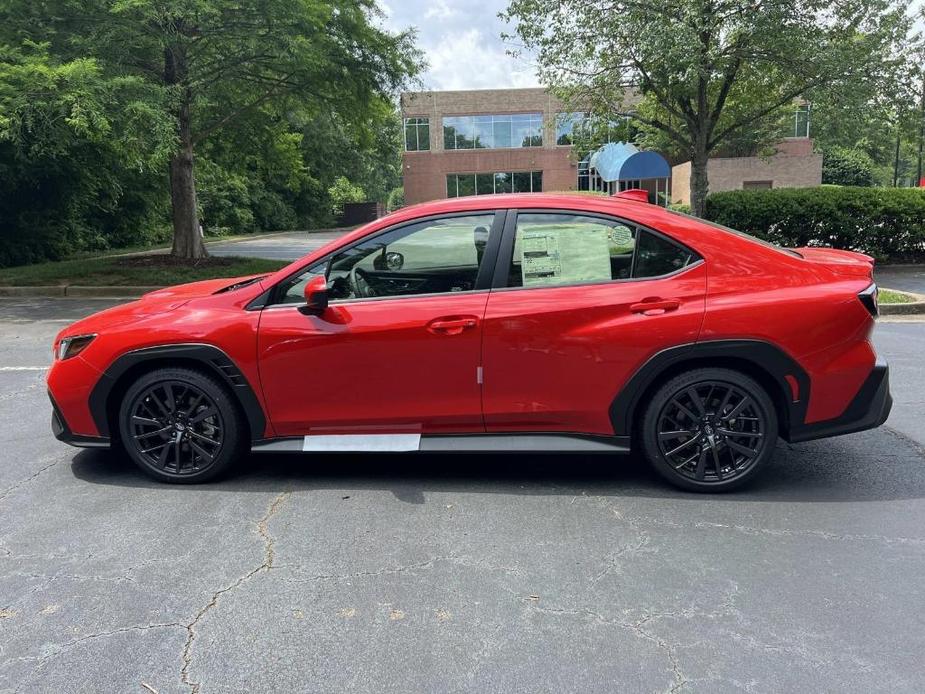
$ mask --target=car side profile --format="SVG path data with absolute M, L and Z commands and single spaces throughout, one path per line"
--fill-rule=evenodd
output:
M 697 491 L 729 490 L 753 479 L 772 457 L 778 438 L 798 442 L 873 428 L 885 422 L 891 407 L 887 365 L 877 357 L 870 339 L 878 306 L 871 257 L 824 248 L 783 249 L 723 227 L 625 197 L 519 194 L 450 199 L 409 207 L 368 224 L 271 275 L 197 282 L 148 293 L 139 300 L 92 315 L 62 330 L 54 342 L 55 359 L 48 375 L 55 435 L 73 446 L 119 447 L 146 473 L 164 482 L 199 483 L 219 475 L 248 451 L 337 452 L 369 451 L 642 453 L 660 475 L 681 488 Z

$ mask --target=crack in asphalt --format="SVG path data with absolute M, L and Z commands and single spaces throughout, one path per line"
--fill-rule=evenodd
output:
M 18 489 L 26 485 L 38 477 L 44 472 L 58 464 L 68 456 L 60 455 L 53 459 L 48 459 L 40 462 L 48 462 L 42 467 L 31 475 L 8 487 L 0 493 L 0 503 L 4 500 L 11 494 Z
M 180 679 L 183 684 L 190 687 L 190 694 L 199 694 L 202 683 L 190 680 L 189 670 L 192 663 L 192 650 L 196 636 L 196 628 L 199 623 L 212 609 L 216 607 L 221 596 L 233 591 L 257 574 L 274 568 L 275 550 L 275 542 L 268 529 L 269 522 L 276 515 L 283 504 L 290 496 L 292 492 L 282 492 L 273 500 L 264 516 L 257 523 L 257 531 L 264 543 L 264 555 L 262 563 L 238 578 L 230 584 L 213 593 L 208 603 L 201 608 L 190 622 L 184 626 L 187 631 L 187 637 L 182 654 L 182 665 L 180 673 Z
M 894 428 L 886 425 L 881 425 L 882 429 L 889 434 L 901 440 L 912 448 L 925 460 L 925 446 L 905 434 Z
M 925 538 L 868 534 L 841 534 L 818 530 L 799 530 L 784 528 L 770 528 L 728 523 L 701 521 L 690 523 L 675 522 L 658 517 L 644 516 L 627 516 L 621 511 L 607 498 L 582 493 L 574 498 L 588 501 L 611 513 L 617 520 L 624 523 L 637 532 L 647 538 L 644 527 L 657 527 L 686 530 L 692 529 L 729 530 L 749 535 L 775 537 L 798 537 L 822 539 L 827 541 L 860 542 L 871 542 L 880 543 L 887 546 L 894 545 L 925 546 Z
M 426 560 L 403 565 L 388 567 L 372 571 L 361 571 L 352 573 L 340 574 L 329 573 L 306 576 L 285 577 L 280 579 L 282 582 L 296 584 L 320 581 L 334 581 L 384 576 L 433 568 L 438 562 L 449 562 L 463 566 L 479 568 L 502 572 L 509 575 L 524 573 L 519 568 L 507 566 L 500 566 L 483 562 L 473 561 L 470 556 L 450 555 L 438 555 Z M 282 565 L 277 568 L 291 570 L 295 568 L 301 568 L 296 565 Z
M 57 646 L 49 653 L 39 656 L 25 656 L 14 658 L 12 662 L 26 662 L 37 661 L 31 672 L 29 677 L 23 679 L 14 691 L 17 692 L 22 691 L 28 680 L 33 676 L 50 660 L 56 658 L 63 653 L 87 641 L 135 631 L 142 631 L 165 628 L 181 628 L 185 626 L 178 622 L 166 622 L 143 625 L 136 625 L 105 631 L 91 633 Z

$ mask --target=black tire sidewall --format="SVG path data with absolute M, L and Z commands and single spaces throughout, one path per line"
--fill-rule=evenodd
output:
M 214 479 L 224 473 L 242 455 L 244 442 L 242 418 L 237 404 L 225 386 L 214 378 L 195 369 L 174 367 L 156 369 L 142 375 L 127 388 L 120 404 L 118 415 L 121 448 L 136 465 L 146 474 L 160 481 L 178 484 L 196 484 Z M 153 467 L 139 454 L 129 442 L 132 433 L 129 426 L 132 404 L 143 391 L 160 382 L 177 381 L 190 384 L 206 393 L 213 401 L 218 409 L 225 428 L 222 445 L 213 463 L 199 472 L 180 475 Z
M 675 486 L 690 491 L 714 493 L 729 491 L 751 483 L 765 467 L 774 454 L 778 432 L 777 413 L 770 397 L 762 386 L 750 376 L 735 370 L 716 367 L 704 367 L 682 373 L 672 378 L 659 387 L 647 406 L 640 426 L 643 454 L 658 474 Z M 704 381 L 716 381 L 729 383 L 747 392 L 754 400 L 765 418 L 767 435 L 762 439 L 760 453 L 749 469 L 737 476 L 723 482 L 699 482 L 677 473 L 660 452 L 657 439 L 659 415 L 669 399 L 679 391 L 696 383 Z

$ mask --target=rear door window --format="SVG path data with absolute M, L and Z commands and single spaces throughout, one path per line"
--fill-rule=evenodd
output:
M 700 259 L 695 253 L 667 239 L 631 223 L 609 218 L 566 213 L 531 213 L 518 213 L 511 264 L 508 274 L 508 287 L 543 287 L 655 277 L 675 272 Z

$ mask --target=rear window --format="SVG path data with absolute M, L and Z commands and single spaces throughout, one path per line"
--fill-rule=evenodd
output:
M 706 225 L 740 237 L 778 251 L 784 252 L 794 256 L 802 258 L 803 256 L 796 251 L 770 242 L 750 234 L 704 219 L 669 209 L 667 211 L 671 214 L 693 220 Z

